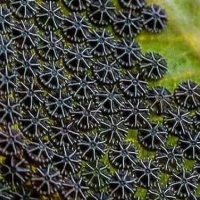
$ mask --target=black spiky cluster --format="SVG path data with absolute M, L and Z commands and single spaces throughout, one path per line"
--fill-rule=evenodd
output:
M 37 200 L 43 197 L 49 199 L 86 200 L 125 200 L 142 199 L 136 193 L 141 186 L 147 192 L 146 199 L 198 199 L 196 192 L 200 180 L 199 176 L 200 156 L 200 112 L 198 108 L 200 104 L 200 87 L 194 81 L 185 81 L 177 86 L 173 95 L 163 86 L 150 87 L 147 82 L 159 80 L 167 73 L 168 67 L 166 60 L 158 52 L 147 52 L 143 54 L 136 38 L 142 29 L 155 33 L 159 33 L 167 26 L 167 17 L 164 9 L 157 5 L 148 3 L 144 0 L 56 0 L 45 1 L 33 0 L 9 0 L 0 2 L 0 126 L 0 152 L 2 160 L 0 164 L 0 199 L 4 200 L 23 199 Z M 192 172 L 183 168 L 183 159 L 188 159 L 196 162 Z M 141 158 L 142 149 L 154 152 L 155 158 Z M 127 141 L 128 133 L 132 128 L 137 138 L 134 142 Z M 172 135 L 178 140 L 177 144 L 170 146 L 167 139 Z M 169 179 L 165 185 L 161 184 L 159 180 L 164 173 Z M 151 116 L 161 117 L 162 121 L 157 121 Z M 192 112 L 195 108 L 197 113 Z

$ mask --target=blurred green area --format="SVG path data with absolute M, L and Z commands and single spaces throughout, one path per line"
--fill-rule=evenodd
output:
M 200 0 L 191 0 L 193 1 L 185 0 L 151 0 L 151 2 L 156 3 L 162 6 L 166 11 L 169 19 L 167 28 L 160 34 L 156 35 L 156 34 L 143 33 L 137 38 L 142 48 L 143 52 L 148 51 L 156 51 L 163 55 L 167 59 L 169 70 L 168 74 L 164 78 L 157 82 L 152 83 L 155 85 L 161 85 L 165 86 L 172 91 L 176 86 L 176 85 L 184 80 L 190 79 L 200 83 L 200 42 L 199 38 L 200 32 Z

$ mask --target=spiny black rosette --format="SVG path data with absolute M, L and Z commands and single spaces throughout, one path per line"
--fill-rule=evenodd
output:
M 16 44 L 16 46 L 20 49 L 25 49 L 23 50 L 31 49 L 35 48 L 38 43 L 39 36 L 36 29 L 34 24 L 31 24 L 25 21 L 21 21 L 20 23 L 15 24 L 12 28 L 13 35 L 13 39 Z
M 10 31 L 12 26 L 13 26 L 12 19 L 12 14 L 8 8 L 3 6 L 0 6 L 0 33 L 4 33 L 3 34 L 8 32 Z
M 118 90 L 116 86 L 109 87 L 103 86 L 103 87 L 96 95 L 96 99 L 99 106 L 99 108 L 102 112 L 103 113 L 108 114 L 112 114 L 119 113 L 119 112 L 124 105 L 124 101 L 123 94 L 120 92 Z
M 61 185 L 61 179 L 60 172 L 53 167 L 51 164 L 44 166 L 38 166 L 40 167 L 36 168 L 36 172 L 33 174 L 32 175 L 31 180 L 31 184 L 34 189 L 40 194 L 49 196 L 54 194 L 60 189 Z
M 91 48 L 90 53 L 95 56 L 101 57 L 103 56 L 107 56 L 111 54 L 114 50 L 115 47 L 114 36 L 111 34 L 104 28 L 105 29 L 101 29 L 93 30 L 90 34 L 87 40 L 88 46 Z
M 52 160 L 54 156 L 55 151 L 54 150 L 52 145 L 49 141 L 45 141 L 37 138 L 37 139 L 32 140 L 27 142 L 27 148 L 25 150 L 26 155 L 31 159 L 31 161 L 35 162 L 36 163 L 42 164 L 46 163 L 50 163 Z
M 198 131 L 190 131 L 186 134 L 181 136 L 179 139 L 178 143 L 183 153 L 184 157 L 194 160 L 194 159 L 199 160 L 200 160 L 200 132 Z
M 56 169 L 59 169 L 61 175 L 66 176 L 67 176 L 70 174 L 75 174 L 79 172 L 81 168 L 81 159 L 80 152 L 77 150 L 73 150 L 69 148 L 65 147 L 64 143 L 61 148 L 55 153 L 53 158 L 53 162 L 52 162 L 54 167 L 56 167 Z
M 142 100 L 128 100 L 125 104 L 123 108 L 121 109 L 122 111 L 122 115 L 126 125 L 131 128 L 138 128 L 144 126 L 148 124 L 149 116 L 149 110 L 148 108 Z
M 113 19 L 115 15 L 115 8 L 111 1 L 107 0 L 88 0 L 87 7 L 87 13 L 91 22 L 97 25 L 108 25 Z
M 80 138 L 80 142 L 78 144 L 79 147 L 81 152 L 82 159 L 88 161 L 86 160 L 93 161 L 94 161 L 103 157 L 104 154 L 105 156 L 106 151 L 106 147 L 105 140 L 103 140 L 99 137 L 97 133 L 94 134 L 90 133 L 86 133 Z
M 168 22 L 167 16 L 165 10 L 158 5 L 152 4 L 143 9 L 142 13 L 144 21 L 143 23 L 145 28 L 149 31 L 155 33 L 160 33 L 167 25 L 167 20 Z
M 42 84 L 46 87 L 53 90 L 59 89 L 63 88 L 66 84 L 68 79 L 67 78 L 65 74 L 65 70 L 64 66 L 61 66 L 57 63 L 53 61 L 54 62 L 44 63 L 44 64 L 40 69 L 38 72 L 39 74 L 39 79 Z
M 49 31 L 49 30 L 54 31 L 61 27 L 62 23 L 63 25 L 64 18 L 61 12 L 61 8 L 57 6 L 57 5 L 55 2 L 51 1 L 46 1 L 40 5 L 39 6 L 37 10 L 36 16 L 36 20 L 39 25 L 42 28 Z
M 23 81 L 28 80 L 26 79 L 32 77 L 36 77 L 37 74 L 38 76 L 38 71 L 40 67 L 40 65 L 38 57 L 36 54 L 29 51 L 25 51 L 25 50 L 20 53 L 19 51 L 17 58 L 16 56 L 13 65 L 13 66 L 16 70 L 17 74 L 19 75 L 18 77 L 23 79 Z
M 162 144 L 162 146 L 164 146 L 167 138 L 167 134 L 168 134 L 166 129 L 164 128 L 162 124 L 158 123 L 150 123 L 145 126 L 139 129 L 138 134 L 138 140 L 141 144 L 143 146 L 148 149 L 152 150 L 156 150 L 160 148 Z
M 101 120 L 100 125 L 99 136 L 105 140 L 106 140 L 106 143 L 111 144 L 115 144 L 123 141 L 125 137 L 126 137 L 128 133 L 128 129 L 127 126 L 125 126 L 123 118 L 122 120 L 119 115 L 110 115 L 108 116 L 107 116 Z
M 110 173 L 108 169 L 108 166 L 104 164 L 98 160 L 95 160 L 95 161 L 87 163 L 86 162 L 86 166 L 82 169 L 82 171 L 81 175 L 90 188 L 94 188 L 94 190 L 102 190 L 106 185 L 107 187 L 110 177 Z
M 37 50 L 40 56 L 46 61 L 59 60 L 62 56 L 63 58 L 64 51 L 64 47 L 63 43 L 62 38 L 57 35 L 54 33 L 50 31 L 49 33 L 43 36 L 40 36 L 40 41 L 37 47 Z
M 53 124 L 48 127 L 49 138 L 52 143 L 57 147 L 59 148 L 63 146 L 64 145 L 65 147 L 69 147 L 69 149 L 76 149 L 77 147 L 77 143 L 79 142 L 80 136 L 79 131 L 74 123 L 71 121 L 63 119 L 59 120 L 56 120 Z
M 65 200 L 74 199 L 81 199 L 79 200 L 87 199 L 88 194 L 89 190 L 89 188 L 85 182 L 84 182 L 82 177 L 78 177 L 77 175 L 73 176 L 72 175 L 70 176 L 65 178 L 63 182 L 62 183 L 62 189 L 61 193 L 63 197 Z
M 143 7 L 146 3 L 146 0 L 118 0 L 120 4 L 121 5 L 126 8 L 135 9 L 139 9 Z
M 0 122 L 4 124 L 16 124 L 14 123 L 18 122 L 19 118 L 22 116 L 20 112 L 20 103 L 16 101 L 17 100 L 8 96 L 3 97 L 5 98 L 1 97 L 0 106 L 0 113 L 1 119 L 0 117 Z
M 113 20 L 113 26 L 115 33 L 119 34 L 118 35 L 123 37 L 129 40 L 131 40 L 136 37 L 141 30 L 143 25 L 142 22 L 142 17 L 134 12 L 131 8 L 130 10 L 123 10 L 116 13 L 116 17 Z
M 194 172 L 186 171 L 184 168 L 181 172 L 177 173 L 173 173 L 173 175 L 171 175 L 169 181 L 169 185 L 172 189 L 177 197 L 181 198 L 192 197 L 192 194 L 196 191 L 197 187 L 197 177 L 198 175 Z
M 91 100 L 90 100 L 86 103 L 87 102 L 83 102 L 77 105 L 71 112 L 72 119 L 75 125 L 77 125 L 80 129 L 85 130 L 90 130 L 96 127 L 98 127 L 100 119 L 99 113 L 100 115 L 100 113 L 98 105 Z
M 27 110 L 24 114 L 23 112 L 23 116 L 20 117 L 19 122 L 19 126 L 24 135 L 28 137 L 33 138 L 40 137 L 46 134 L 48 130 L 48 121 L 47 123 L 48 118 L 44 113 L 44 112 L 39 109 L 38 109 L 34 107 L 32 110 Z
M 136 98 L 144 96 L 147 92 L 147 83 L 143 78 L 140 73 L 135 74 L 128 71 L 120 80 L 120 81 L 119 85 L 121 90 L 122 90 L 124 94 L 131 98 Z
M 20 106 L 24 108 L 30 109 L 30 110 L 41 105 L 44 101 L 44 92 L 41 88 L 36 82 L 31 79 L 30 79 L 31 81 L 28 80 L 26 83 L 26 84 L 22 82 L 19 82 L 16 89 L 15 90 L 15 95 L 17 99 L 20 103 Z
M 71 78 L 68 82 L 67 85 L 69 89 L 71 95 L 78 100 L 89 99 L 93 98 L 96 95 L 97 91 L 97 87 L 96 80 L 85 73 L 83 73 L 79 75 L 77 74 L 73 74 Z
M 103 84 L 107 84 L 110 85 L 119 82 L 121 75 L 121 68 L 115 60 L 111 58 L 104 57 L 99 59 L 94 63 L 92 70 L 95 77 L 98 81 L 99 82 Z
M 146 199 L 163 200 L 174 200 L 176 198 L 173 191 L 172 191 L 171 187 L 163 185 L 162 186 L 159 182 L 155 187 L 151 188 L 147 191 Z
M 168 146 L 164 145 L 166 146 L 161 146 L 161 147 L 156 153 L 155 159 L 158 163 L 159 166 L 162 172 L 163 171 L 169 173 L 171 173 L 176 172 L 181 170 L 183 166 L 183 154 L 181 150 L 178 146 Z
M 30 167 L 30 166 L 27 161 L 23 158 L 22 157 L 13 155 L 14 156 L 7 156 L 3 163 L 1 165 L 1 172 L 4 178 L 10 185 L 14 186 L 23 184 L 29 179 L 31 174 Z
M 177 103 L 181 106 L 188 109 L 192 109 L 198 107 L 200 104 L 200 86 L 196 83 L 192 81 L 188 80 L 181 83 L 175 88 L 174 93 L 174 97 Z
M 88 38 L 90 26 L 86 18 L 80 14 L 78 13 L 72 12 L 74 13 L 69 14 L 65 20 L 63 26 L 62 24 L 62 29 L 63 33 L 68 40 L 72 42 L 78 43 L 83 42 Z
M 90 52 L 91 50 L 91 48 L 86 48 L 86 47 L 82 45 L 76 44 L 77 45 L 73 45 L 65 50 L 66 52 L 64 58 L 64 64 L 66 69 L 71 69 L 72 71 L 81 72 L 85 71 L 91 68 L 93 61 L 92 62 L 93 57 Z
M 184 110 L 180 107 L 175 107 L 171 109 L 169 109 L 164 118 L 164 126 L 166 127 L 167 131 L 175 135 L 179 136 L 183 134 L 185 135 L 190 130 L 192 123 L 192 119 L 189 114 L 191 114 L 186 110 Z
M 14 129 L 10 126 L 5 126 L 7 127 L 3 127 L 0 131 L 0 151 L 2 154 L 6 156 L 17 155 L 21 154 L 23 150 L 26 146 L 24 140 L 24 138 L 22 132 Z
M 65 92 L 60 89 L 60 90 L 53 92 L 48 94 L 45 101 L 45 106 L 47 110 L 50 115 L 56 118 L 63 118 L 67 117 L 69 113 L 72 109 L 73 107 L 71 99 L 72 99 L 72 96 L 69 95 Z
M 145 78 L 152 80 L 160 79 L 161 78 L 166 74 L 168 70 L 168 66 L 166 61 L 164 57 L 159 54 L 154 52 L 148 52 L 141 56 L 140 71 L 144 74 Z
M 0 89 L 2 90 L 1 93 L 8 94 L 10 94 L 16 87 L 17 89 L 17 74 L 15 70 L 16 69 L 9 69 L 6 64 L 6 66 L 5 66 L 1 68 L 0 69 Z
M 156 86 L 149 89 L 147 93 L 147 100 L 148 100 L 150 105 L 150 109 L 155 113 L 159 115 L 161 114 L 165 114 L 169 109 L 172 109 L 173 101 L 173 97 L 169 91 L 164 87 L 160 86 Z
M 128 199 L 133 199 L 134 195 L 136 191 L 136 179 L 127 171 L 117 171 L 119 172 L 115 172 L 114 176 L 113 174 L 109 182 L 109 192 L 112 197 L 117 200 Z
M 21 19 L 27 19 L 31 18 L 35 15 L 36 11 L 36 1 L 34 0 L 11 0 L 9 4 L 10 7 L 14 15 L 15 15 Z
M 128 68 L 135 67 L 135 66 L 141 59 L 141 50 L 139 45 L 135 40 L 131 41 L 128 41 L 122 38 L 122 40 L 117 42 L 115 48 L 114 56 L 119 63 L 121 65 L 126 68 Z
M 124 170 L 132 169 L 136 165 L 138 153 L 137 149 L 131 143 L 121 142 L 118 144 L 116 144 L 112 146 L 108 153 L 108 157 L 111 164 L 113 166 L 117 169 Z
M 146 160 L 143 159 L 143 160 L 138 161 L 137 165 L 134 168 L 134 174 L 136 178 L 137 182 L 138 185 L 145 188 L 150 188 L 154 186 L 158 183 L 160 176 L 159 178 L 160 173 L 160 169 L 154 161 L 150 159 Z
M 1 65 L 5 63 L 6 63 L 6 64 L 11 62 L 13 59 L 14 56 L 15 58 L 15 53 L 13 44 L 13 40 L 9 38 L 5 37 L 7 36 L 2 36 L 0 33 L 0 63 Z

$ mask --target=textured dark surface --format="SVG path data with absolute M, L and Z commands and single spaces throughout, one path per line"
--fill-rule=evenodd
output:
M 142 35 L 151 40 L 153 33 L 163 32 L 168 20 L 165 8 L 159 5 L 151 5 L 150 1 L 137 0 L 133 2 L 125 0 L 112 1 L 106 0 L 71 0 L 33 1 L 11 0 L 6 4 L 2 1 L 0 5 L 0 120 L 0 149 L 1 159 L 0 166 L 1 172 L 0 196 L 4 199 L 17 199 L 21 198 L 36 199 L 73 199 L 77 200 L 88 199 L 124 200 L 143 199 L 195 199 L 198 195 L 199 179 L 198 170 L 200 141 L 199 118 L 199 99 L 200 93 L 198 83 L 191 80 L 185 80 L 176 85 L 174 92 L 162 86 L 162 82 L 171 70 L 167 60 L 160 51 L 155 51 L 154 46 L 146 52 L 143 48 Z M 156 34 L 152 37 L 162 37 Z

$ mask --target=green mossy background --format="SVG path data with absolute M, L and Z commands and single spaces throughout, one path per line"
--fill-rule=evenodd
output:
M 200 42 L 199 38 L 200 32 L 200 0 L 161 0 L 151 0 L 151 2 L 157 3 L 163 7 L 166 11 L 169 19 L 167 28 L 160 34 L 141 34 L 137 39 L 141 45 L 143 51 L 149 51 L 153 50 L 157 51 L 163 55 L 167 60 L 169 68 L 168 74 L 160 81 L 154 84 L 158 84 L 166 86 L 171 92 L 175 88 L 178 83 L 184 80 L 190 79 L 200 83 Z

